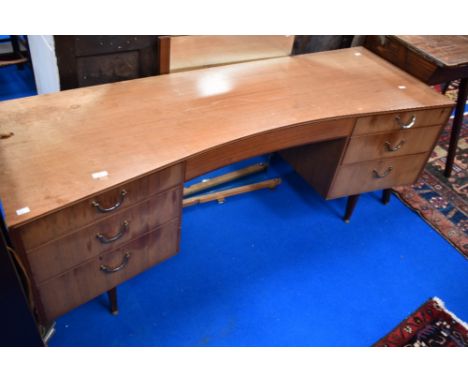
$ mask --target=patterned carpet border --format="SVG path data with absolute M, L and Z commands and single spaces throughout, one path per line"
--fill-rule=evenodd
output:
M 420 211 L 416 208 L 409 202 L 405 198 L 405 196 L 401 195 L 399 191 L 394 189 L 394 193 L 398 198 L 405 205 L 410 209 L 417 214 L 429 225 L 436 231 L 454 248 L 463 256 L 468 260 L 468 254 L 466 248 L 467 246 L 466 237 L 461 239 L 459 244 L 458 240 L 454 240 L 453 235 L 448 236 L 445 229 L 440 229 L 440 225 L 438 223 L 434 223 L 431 221 L 435 221 L 439 222 L 440 218 L 429 219 Z M 438 215 L 437 211 L 433 211 L 434 215 Z
M 375 347 L 468 347 L 468 324 L 463 321 L 450 311 L 446 309 L 444 302 L 437 297 L 433 297 L 426 302 L 396 327 L 390 333 L 373 345 Z
M 410 186 L 396 187 L 394 192 L 402 202 L 420 216 L 468 260 L 468 136 L 468 116 L 465 116 L 451 177 L 447 179 L 443 174 L 453 119 L 450 119 L 443 131 L 435 148 L 421 176 L 416 183 Z

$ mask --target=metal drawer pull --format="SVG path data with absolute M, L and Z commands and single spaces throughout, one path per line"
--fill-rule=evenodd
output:
M 106 208 L 101 206 L 100 203 L 95 200 L 90 203 L 100 212 L 105 213 L 113 211 L 120 207 L 123 202 L 126 195 L 127 195 L 127 191 L 124 189 L 122 189 L 120 193 L 120 198 L 112 207 Z
M 114 268 L 112 268 L 106 265 L 101 264 L 99 269 L 105 273 L 112 273 L 117 272 L 125 268 L 128 264 L 131 254 L 130 252 L 126 252 L 122 261 L 121 264 Z
M 397 145 L 393 146 L 387 141 L 386 140 L 385 145 L 388 151 L 393 152 L 395 152 L 399 150 L 404 145 L 405 141 L 406 140 L 401 140 Z
M 384 178 L 390 174 L 393 170 L 393 167 L 391 166 L 387 168 L 383 174 L 379 174 L 377 170 L 376 171 L 374 168 L 373 173 L 376 178 Z
M 401 120 L 400 116 L 395 117 L 395 119 L 400 127 L 400 128 L 404 129 L 408 129 L 414 126 L 416 122 L 416 116 L 414 115 L 412 115 L 410 122 L 406 124 Z
M 111 237 L 107 237 L 100 233 L 96 233 L 96 237 L 101 243 L 105 244 L 108 244 L 113 242 L 119 239 L 125 234 L 127 230 L 129 225 L 128 221 L 124 221 L 120 230 L 117 234 Z

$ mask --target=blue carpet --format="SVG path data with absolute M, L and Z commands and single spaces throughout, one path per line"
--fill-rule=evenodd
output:
M 36 95 L 37 93 L 35 85 L 34 76 L 30 65 L 25 65 L 23 70 L 18 70 L 16 66 L 9 66 L 0 68 L 0 101 L 16 98 L 18 98 Z
M 275 158 L 268 173 L 254 176 L 256 180 L 281 175 L 284 181 L 275 191 L 265 190 L 230 198 L 222 205 L 212 203 L 185 208 L 184 212 L 180 251 L 179 255 L 127 282 L 119 287 L 120 316 L 114 317 L 108 313 L 106 296 L 102 296 L 76 309 L 57 320 L 57 332 L 51 341 L 50 346 L 239 346 L 369 346 L 386 334 L 430 297 L 438 296 L 461 318 L 468 322 L 468 263 L 461 255 L 420 218 L 394 197 L 387 207 L 378 202 L 379 192 L 362 195 L 350 224 L 344 224 L 341 219 L 345 204 L 345 198 L 326 202 L 282 161 Z M 31 69 L 21 72 L 12 67 L 0 69 L 0 99 L 15 98 L 35 94 Z M 240 167 L 239 163 L 217 173 Z
M 183 218 L 181 250 L 179 255 L 126 283 L 119 288 L 120 316 L 114 317 L 107 312 L 107 296 L 102 296 L 60 318 L 57 322 L 57 333 L 50 346 L 83 345 L 102 346 L 369 346 L 383 336 L 430 297 L 438 296 L 446 302 L 449 309 L 468 321 L 468 262 L 420 218 L 394 197 L 388 207 L 381 204 L 377 193 L 363 194 L 350 224 L 344 224 L 341 219 L 346 199 L 326 202 L 320 197 L 280 159 L 275 159 L 268 173 L 257 177 L 281 175 L 284 181 L 275 191 L 265 190 L 230 198 L 222 205 L 212 203 L 185 208 Z

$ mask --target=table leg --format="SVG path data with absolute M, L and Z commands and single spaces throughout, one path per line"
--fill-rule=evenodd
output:
M 110 308 L 111 312 L 113 315 L 117 315 L 118 313 L 117 293 L 117 288 L 115 287 L 107 291 L 110 304 Z
M 468 77 L 461 80 L 458 92 L 457 102 L 453 124 L 450 139 L 444 175 L 447 177 L 450 177 L 454 161 L 462 125 L 463 125 L 464 111 L 468 93 Z
M 384 189 L 382 195 L 382 203 L 385 205 L 389 203 L 390 201 L 391 193 L 392 189 Z
M 360 194 L 356 195 L 354 195 L 348 196 L 345 215 L 344 217 L 344 221 L 347 223 L 349 223 L 355 207 L 359 198 Z

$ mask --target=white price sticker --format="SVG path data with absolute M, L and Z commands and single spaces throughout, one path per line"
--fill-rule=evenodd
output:
M 109 175 L 107 171 L 99 171 L 101 172 L 96 172 L 91 174 L 92 178 L 95 179 L 100 179 L 108 176 Z

